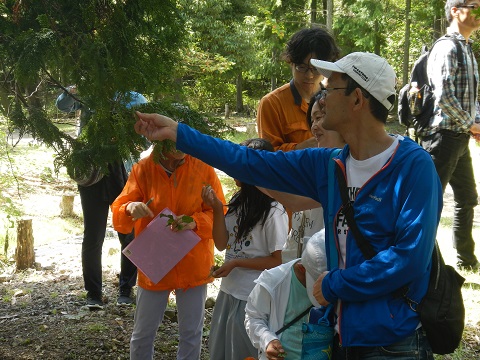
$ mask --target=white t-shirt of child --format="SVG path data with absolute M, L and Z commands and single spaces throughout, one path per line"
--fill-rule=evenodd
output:
M 282 262 L 285 263 L 298 258 L 298 242 L 303 240 L 303 249 L 304 249 L 309 238 L 324 228 L 323 210 L 322 206 L 317 208 L 315 208 L 297 212 L 293 212 L 292 217 L 291 229 L 289 233 L 284 247 L 282 250 Z
M 244 259 L 269 256 L 275 251 L 282 249 L 285 243 L 288 232 L 288 217 L 286 212 L 282 205 L 274 200 L 270 212 L 264 225 L 262 227 L 261 222 L 256 224 L 250 233 L 246 234 L 242 239 L 236 242 L 237 226 L 237 216 L 234 214 L 228 214 L 225 218 L 227 230 L 229 235 L 225 255 L 225 262 L 235 259 Z M 231 271 L 227 277 L 222 278 L 220 289 L 226 293 L 231 295 L 240 300 L 246 301 L 248 296 L 255 286 L 254 280 L 261 274 L 261 270 L 256 270 L 238 267 Z

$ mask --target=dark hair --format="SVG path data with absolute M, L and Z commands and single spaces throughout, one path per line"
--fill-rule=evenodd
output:
M 254 186 L 242 182 L 240 190 L 235 193 L 228 205 L 228 209 L 227 214 L 237 214 L 237 229 L 236 240 L 241 239 L 249 233 L 258 222 L 264 225 L 272 207 L 272 203 L 273 199 L 263 193 Z M 239 145 L 247 146 L 247 147 L 258 150 L 274 151 L 274 148 L 268 140 L 259 138 L 255 138 L 244 141 Z
M 453 18 L 451 14 L 451 10 L 453 7 L 457 7 L 458 5 L 462 5 L 467 3 L 467 1 L 465 0 L 446 0 L 445 7 L 445 14 L 447 21 L 450 24 L 452 22 Z
M 356 88 L 360 89 L 365 98 L 369 99 L 370 106 L 370 110 L 373 116 L 385 124 L 388 116 L 389 110 L 379 101 L 369 93 L 354 80 L 346 74 L 342 73 L 341 78 L 347 81 L 347 85 L 345 91 L 345 95 L 351 94 Z M 395 95 L 391 95 L 392 99 L 388 98 L 392 104 L 395 100 Z
M 283 54 L 283 58 L 289 63 L 297 64 L 301 64 L 308 55 L 314 54 L 314 58 L 327 61 L 336 61 L 340 55 L 340 50 L 337 46 L 333 37 L 327 30 L 320 28 L 309 28 L 307 29 L 303 29 L 295 33 L 287 43 L 286 48 Z
M 313 107 L 318 100 L 322 97 L 322 90 L 320 90 L 312 96 L 309 102 L 309 104 L 306 115 L 306 121 L 309 128 L 311 128 L 313 123 L 312 120 L 312 111 Z

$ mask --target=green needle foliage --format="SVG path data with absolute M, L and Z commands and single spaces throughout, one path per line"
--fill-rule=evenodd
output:
M 0 2 L 0 110 L 8 122 L 8 131 L 18 131 L 20 137 L 29 134 L 55 149 L 57 155 L 55 163 L 57 169 L 62 166 L 86 168 L 93 163 L 106 171 L 106 163 L 127 158 L 130 153 L 137 154 L 143 140 L 133 132 L 134 119 L 131 112 L 124 111 L 121 99 L 117 95 L 133 90 L 141 93 L 152 99 L 160 99 L 166 103 L 171 102 L 176 91 L 175 65 L 180 59 L 180 49 L 185 44 L 184 18 L 179 14 L 174 0 L 25 0 L 19 1 L 8 0 Z M 92 112 L 90 121 L 78 139 L 58 129 L 53 121 L 52 108 L 56 97 L 69 85 L 77 85 L 78 92 L 77 99 Z

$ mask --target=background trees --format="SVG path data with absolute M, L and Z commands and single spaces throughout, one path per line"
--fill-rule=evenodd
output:
M 406 81 L 411 64 L 419 56 L 422 45 L 429 45 L 445 31 L 443 0 L 416 1 L 406 0 L 187 0 L 22 0 L 5 0 L 0 3 L 0 109 L 11 127 L 23 134 L 27 131 L 56 149 L 58 166 L 67 165 L 74 149 L 90 149 L 84 153 L 99 163 L 122 157 L 135 149 L 138 139 L 132 131 L 132 118 L 129 113 L 122 114 L 115 100 L 117 93 L 133 90 L 141 92 L 152 101 L 188 103 L 192 109 L 213 113 L 223 112 L 226 103 L 238 112 L 255 109 L 260 98 L 267 92 L 290 79 L 291 73 L 281 57 L 286 41 L 300 28 L 312 26 L 327 26 L 331 28 L 344 54 L 354 51 L 374 52 L 387 58 L 397 72 L 400 84 Z M 77 84 L 80 100 L 88 107 L 95 110 L 94 121 L 83 138 L 77 139 L 61 131 L 52 121 L 56 114 L 53 108 L 54 99 L 64 87 L 72 84 Z M 110 148 L 105 149 L 105 138 Z

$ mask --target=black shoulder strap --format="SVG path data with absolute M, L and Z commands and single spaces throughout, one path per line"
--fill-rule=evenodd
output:
M 339 187 L 342 199 L 343 207 L 343 211 L 346 217 L 349 228 L 353 233 L 358 246 L 367 260 L 371 259 L 377 254 L 370 243 L 365 239 L 358 227 L 354 218 L 353 203 L 349 200 L 348 195 L 348 191 L 345 179 L 341 170 L 338 166 L 336 173 L 339 184 Z M 396 297 L 404 297 L 405 301 L 409 304 L 412 309 L 414 308 L 412 304 L 414 302 L 408 298 L 407 295 L 409 288 L 408 286 L 404 286 L 394 292 Z
M 349 228 L 352 231 L 357 244 L 365 258 L 368 260 L 374 257 L 376 253 L 372 246 L 364 237 L 360 231 L 358 227 L 354 218 L 354 214 L 353 203 L 349 200 L 348 191 L 345 178 L 342 172 L 337 163 L 336 173 L 339 186 L 339 188 L 342 200 L 342 210 L 346 217 Z
M 275 332 L 276 335 L 278 335 L 287 329 L 307 314 L 313 306 L 312 304 L 310 307 L 309 307 L 296 317 L 287 324 Z
M 465 55 L 463 51 L 463 49 L 460 43 L 460 41 L 453 36 L 449 34 L 447 34 L 437 39 L 431 47 L 429 51 L 429 56 L 434 46 L 439 42 L 445 40 L 449 40 L 453 42 L 455 44 L 457 52 L 457 63 L 458 67 L 464 67 L 466 63 L 465 59 Z

